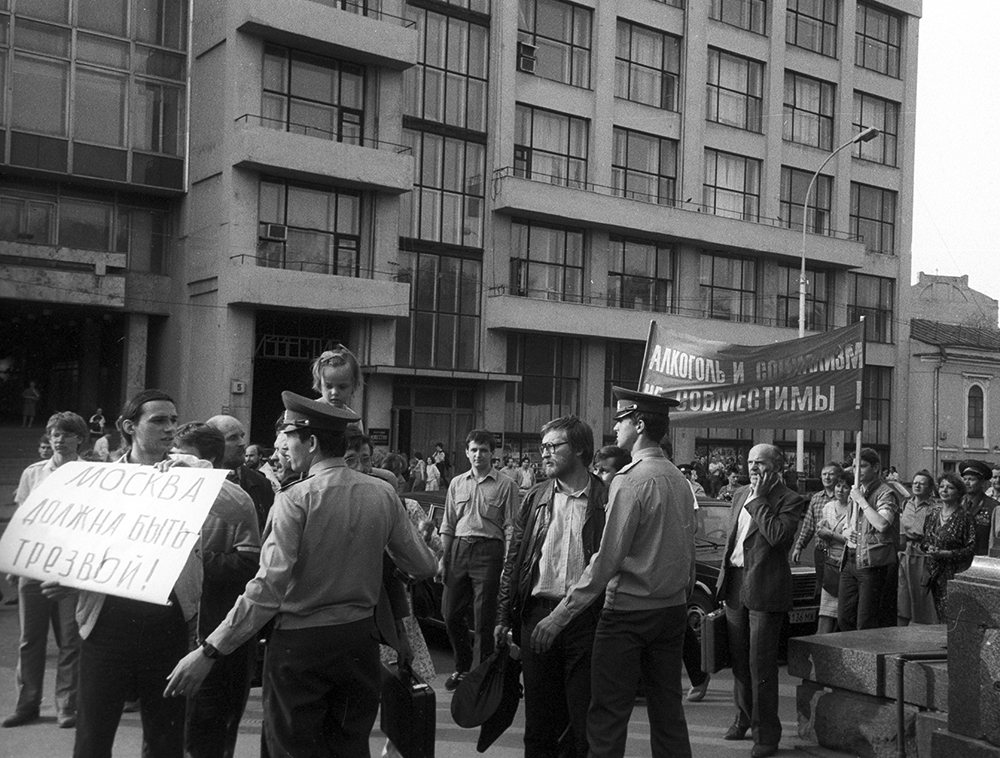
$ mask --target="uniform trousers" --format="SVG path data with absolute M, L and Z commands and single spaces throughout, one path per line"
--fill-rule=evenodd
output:
M 473 613 L 475 634 L 479 641 L 479 662 L 484 661 L 494 650 L 494 632 L 504 555 L 504 540 L 473 537 L 455 537 L 451 545 L 451 554 L 448 558 L 446 580 L 442 598 L 442 614 L 454 653 L 456 671 L 465 672 L 472 668 L 474 651 L 468 634 L 467 619 L 471 607 Z
M 687 607 L 683 604 L 659 609 L 636 611 L 602 610 L 595 634 L 592 664 L 592 698 L 587 721 L 587 734 L 591 758 L 621 758 L 625 752 L 628 724 L 634 705 L 640 674 L 645 677 L 652 758 L 690 758 L 691 750 L 682 701 L 681 675 L 683 642 L 687 621 Z
M 20 577 L 18 584 L 20 628 L 21 632 L 16 677 L 18 692 L 15 711 L 19 714 L 38 714 L 42 701 L 47 642 L 50 623 L 58 649 L 55 695 L 56 710 L 59 715 L 73 715 L 76 710 L 80 640 L 75 614 L 77 596 L 75 592 L 60 600 L 51 600 L 42 595 L 40 581 Z
M 270 638 L 264 669 L 264 732 L 267 742 L 267 753 L 272 758 L 356 758 L 369 755 L 369 739 L 378 710 L 380 690 L 379 647 L 373 616 L 359 621 L 339 625 L 292 629 L 275 628 Z
M 230 758 L 234 755 L 239 726 L 246 706 L 257 659 L 256 650 L 258 642 L 256 636 L 229 654 L 218 659 L 198 691 L 188 702 L 185 744 L 189 758 Z
M 740 589 L 743 583 L 744 569 L 728 567 L 726 571 L 727 594 L 725 601 L 727 627 L 734 680 L 734 698 L 737 709 L 737 722 L 742 728 L 750 727 L 755 744 L 774 746 L 779 745 L 782 729 L 779 714 L 779 687 L 778 654 L 780 634 L 786 612 L 752 611 L 740 602 Z
M 168 675 L 189 650 L 189 628 L 175 600 L 170 607 L 107 596 L 93 630 L 81 644 L 78 713 L 74 758 L 110 758 L 125 701 L 138 698 L 144 738 L 143 758 L 183 758 L 186 699 L 181 697 L 162 697 Z
M 572 620 L 555 639 L 550 649 L 542 654 L 531 651 L 530 639 L 536 625 L 556 607 L 558 601 L 532 598 L 528 603 L 522 622 L 521 641 L 525 707 L 524 758 L 586 758 L 588 753 L 586 733 L 587 713 L 591 698 L 591 660 L 598 613 L 590 607 Z

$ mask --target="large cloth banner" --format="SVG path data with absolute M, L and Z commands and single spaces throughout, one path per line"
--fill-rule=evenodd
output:
M 681 404 L 670 412 L 671 425 L 683 427 L 725 427 L 738 428 L 862 430 L 862 375 L 864 363 L 864 342 L 863 323 L 796 340 L 758 346 L 738 345 L 701 339 L 662 328 L 652 322 L 639 384 L 640 391 L 673 397 Z
M 78 461 L 64 464 L 51 473 L 18 508 L 0 540 L 0 571 L 43 581 L 55 581 L 66 586 L 165 605 L 189 554 L 199 541 L 202 525 L 225 479 L 225 470 L 174 467 L 162 473 L 153 467 L 119 463 L 107 464 Z

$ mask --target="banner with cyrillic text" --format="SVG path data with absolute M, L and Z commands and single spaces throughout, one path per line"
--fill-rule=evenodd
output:
M 75 461 L 56 468 L 16 510 L 0 541 L 0 571 L 42 581 L 56 581 L 61 585 L 165 605 L 189 554 L 199 541 L 202 525 L 225 479 L 225 470 L 176 467 L 162 472 L 153 467 L 116 463 L 109 464 Z
M 681 404 L 670 412 L 671 425 L 685 427 L 858 430 L 862 429 L 862 377 L 864 362 L 864 342 L 863 323 L 791 341 L 755 346 L 740 345 L 706 340 L 659 327 L 652 322 L 639 387 L 640 391 L 675 398 Z

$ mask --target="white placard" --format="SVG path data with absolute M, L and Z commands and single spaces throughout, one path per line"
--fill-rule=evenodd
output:
M 56 581 L 61 585 L 165 605 L 189 554 L 199 540 L 202 525 L 228 473 L 223 470 L 177 467 L 161 472 L 151 466 L 77 461 L 61 465 L 36 487 L 16 511 L 0 540 L 0 571 L 43 581 Z

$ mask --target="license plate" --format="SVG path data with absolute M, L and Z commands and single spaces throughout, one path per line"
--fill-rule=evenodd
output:
M 789 611 L 789 622 L 793 624 L 811 623 L 817 619 L 818 612 L 818 608 L 811 608 L 807 609 Z

